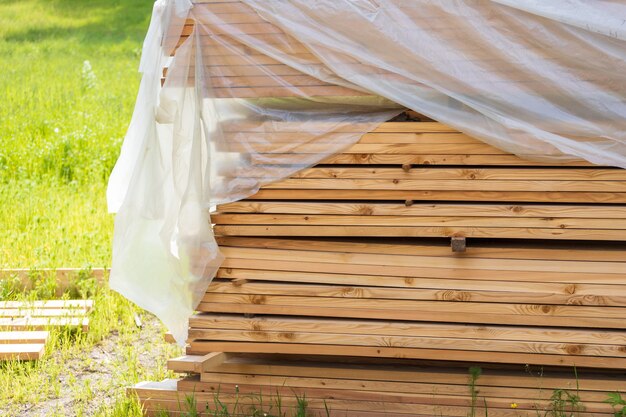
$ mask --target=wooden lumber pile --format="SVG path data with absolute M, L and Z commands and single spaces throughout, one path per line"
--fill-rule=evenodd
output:
M 341 154 L 283 181 L 270 184 L 248 199 L 218 207 L 213 226 L 226 259 L 190 322 L 187 357 L 170 362 L 173 370 L 193 374 L 180 380 L 140 385 L 133 389 L 151 414 L 159 407 L 175 410 L 180 399 L 194 392 L 198 407 L 213 400 L 218 390 L 224 403 L 233 405 L 239 395 L 263 392 L 307 394 L 312 410 L 322 411 L 324 402 L 332 405 L 333 415 L 432 415 L 465 416 L 472 399 L 467 392 L 467 369 L 472 364 L 501 367 L 486 374 L 482 388 L 490 416 L 534 415 L 549 409 L 554 389 L 575 387 L 574 369 L 588 375 L 598 389 L 580 388 L 576 393 L 588 407 L 579 415 L 611 415 L 605 392 L 622 390 L 626 375 L 626 251 L 621 231 L 626 207 L 622 190 L 626 176 L 622 170 L 577 162 L 558 166 L 525 161 L 510 154 L 490 154 L 488 145 L 480 145 L 476 154 L 462 155 L 453 146 L 436 148 L 437 141 L 459 133 L 436 123 L 387 123 L 364 137 L 358 144 L 390 141 L 387 154 L 383 146 L 370 154 Z M 560 367 L 548 386 L 520 370 L 518 366 Z M 449 238 L 470 238 L 464 252 L 452 252 Z M 425 147 L 393 153 L 394 147 L 411 143 L 425 143 Z M 211 352 L 227 352 L 225 364 L 212 360 Z M 379 367 L 379 361 L 395 361 L 395 367 Z M 294 396 L 284 405 L 296 406 Z M 428 360 L 428 371 L 419 366 Z
M 504 416 L 570 415 L 583 416 L 613 416 L 612 409 L 606 402 L 608 389 L 625 390 L 626 382 L 622 376 L 584 371 L 579 372 L 529 368 L 505 369 L 485 368 L 472 384 L 468 368 L 443 367 L 397 360 L 380 363 L 354 364 L 348 359 L 317 362 L 308 357 L 259 355 L 249 356 L 226 355 L 220 353 L 203 356 L 185 356 L 168 361 L 169 369 L 189 375 L 180 379 L 138 384 L 128 391 L 140 397 L 148 415 L 156 415 L 161 410 L 168 410 L 173 417 L 189 411 L 187 397 L 194 396 L 196 409 L 207 414 L 223 405 L 233 416 L 280 415 L 278 404 L 283 412 L 292 415 L 299 398 L 305 398 L 311 416 L 396 417 L 421 416 L 468 416 L 474 402 L 475 415 Z M 575 395 L 578 401 L 568 402 Z
M 453 253 L 447 246 L 403 241 L 398 244 L 385 243 L 228 237 L 220 239 L 226 260 L 198 308 L 202 313 L 191 318 L 188 353 L 201 355 L 212 351 L 361 356 L 366 357 L 399 357 L 448 360 L 626 369 L 626 279 L 626 257 L 621 249 L 578 249 L 573 246 L 557 249 L 546 247 L 471 247 L 462 255 Z
M 188 353 L 203 354 L 213 351 L 392 357 L 507 363 L 519 363 L 626 369 L 626 292 L 626 249 L 622 227 L 626 226 L 626 170 L 575 163 L 557 166 L 528 162 L 434 122 L 385 123 L 344 152 L 287 179 L 267 185 L 249 199 L 221 206 L 212 218 L 226 260 L 199 307 L 202 314 L 192 318 Z M 425 238 L 476 238 L 464 253 L 454 253 L 441 242 Z
M 316 415 L 349 416 L 467 416 L 472 406 L 491 416 L 581 415 L 613 415 L 606 393 L 626 389 L 626 170 L 575 161 L 564 163 L 546 162 L 544 155 L 515 156 L 435 121 L 386 122 L 340 152 L 285 179 L 276 179 L 245 200 L 219 206 L 212 216 L 214 230 L 226 259 L 191 320 L 186 356 L 170 361 L 170 369 L 187 375 L 178 380 L 139 384 L 129 391 L 139 396 L 149 416 L 163 409 L 182 416 L 187 395 L 195 396 L 199 411 L 218 404 L 247 406 L 239 415 L 252 415 L 250 406 L 276 414 L 275 399 L 280 397 L 285 411 L 294 410 L 303 395 Z M 241 32 L 277 46 L 276 56 L 298 56 L 305 65 L 321 64 L 306 48 L 237 0 L 202 0 L 197 2 L 181 37 L 166 35 L 163 42 L 174 54 L 196 30 L 206 57 L 204 67 L 175 72 L 165 69 L 163 82 L 176 86 L 178 75 L 187 86 L 201 69 L 211 84 L 202 90 L 207 98 L 261 99 L 274 97 L 357 96 L 365 93 L 317 80 L 234 40 L 227 32 L 226 25 L 235 25 Z M 229 120 L 219 126 L 225 140 L 216 145 L 218 152 L 235 152 L 248 158 L 250 169 L 218 173 L 225 177 L 256 180 L 297 153 L 303 167 L 328 151 L 324 142 L 339 143 L 363 127 L 304 126 L 294 122 Z M 473 395 L 468 383 L 468 367 L 477 363 L 484 369 Z M 259 392 L 270 396 L 269 403 L 258 404 Z M 577 410 L 572 398 L 579 398 L 586 408 Z M 210 24 L 212 33 L 203 33 L 202 25 Z M 550 131 L 552 121 L 546 120 L 542 127 Z M 380 72 L 381 79 L 395 75 Z
M 357 144 L 313 167 L 284 180 L 266 185 L 254 196 L 246 200 L 220 206 L 218 214 L 213 216 L 216 234 L 227 236 L 439 237 L 511 238 L 624 241 L 626 223 L 626 170 L 594 166 L 581 162 L 559 165 L 527 161 L 499 150 L 441 124 L 433 122 L 384 124 L 371 133 L 365 134 Z M 280 143 L 266 146 L 267 154 L 250 156 L 261 160 L 259 165 L 271 163 L 273 147 L 280 150 Z M 262 128 L 250 126 L 248 134 L 263 137 Z M 255 174 L 248 172 L 237 172 L 238 178 Z M 231 129 L 246 129 L 245 125 L 239 124 Z M 293 141 L 299 136 L 294 126 Z M 286 127 L 285 141 L 291 141 Z M 304 144 L 303 148 L 321 146 Z
M 30 302 L 16 301 L 0 301 L 0 360 L 35 360 L 40 358 L 44 353 L 46 343 L 49 337 L 49 333 L 46 329 L 53 327 L 76 327 L 88 332 L 89 322 L 87 315 L 93 307 L 93 300 L 52 300 Z

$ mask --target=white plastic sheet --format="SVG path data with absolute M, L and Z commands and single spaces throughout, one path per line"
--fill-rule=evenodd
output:
M 356 142 L 360 136 L 407 107 L 513 153 L 530 158 L 561 160 L 580 158 L 599 164 L 626 167 L 626 4 L 622 1 L 457 0 L 443 1 L 411 0 L 207 0 L 193 4 L 187 0 L 158 0 L 155 7 L 142 58 L 143 77 L 133 118 L 118 162 L 111 177 L 108 193 L 110 211 L 117 212 L 110 286 L 162 319 L 180 343 L 186 339 L 187 322 L 222 260 L 210 227 L 209 207 L 238 199 L 254 194 L 260 186 L 310 166 Z M 167 66 L 167 75 L 161 87 L 162 69 Z

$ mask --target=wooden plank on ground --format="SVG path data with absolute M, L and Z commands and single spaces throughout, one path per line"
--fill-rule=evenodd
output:
M 44 343 L 26 343 L 8 344 L 0 343 L 0 360 L 37 360 L 43 355 L 45 347 Z
M 19 318 L 0 318 L 0 330 L 37 330 L 46 329 L 50 327 L 80 327 L 82 331 L 87 332 L 89 328 L 89 319 L 87 318 L 72 317 L 68 318 L 62 317 L 39 317 L 27 318 L 21 317 Z
M 94 304 L 93 300 L 35 300 L 31 301 L 0 301 L 0 308 L 9 309 L 27 308 L 48 309 L 83 309 L 90 310 Z
M 0 331 L 0 344 L 42 344 L 46 342 L 49 336 L 49 332 L 45 331 Z

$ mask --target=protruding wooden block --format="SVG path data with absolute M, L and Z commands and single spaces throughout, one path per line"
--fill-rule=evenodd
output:
M 453 252 L 465 252 L 466 250 L 466 238 L 461 236 L 455 236 L 451 238 L 451 247 Z

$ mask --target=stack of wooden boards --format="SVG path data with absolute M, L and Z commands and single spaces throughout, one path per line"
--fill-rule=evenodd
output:
M 316 362 L 310 357 L 258 355 L 248 356 L 225 355 L 217 353 L 204 356 L 185 356 L 169 361 L 168 368 L 177 372 L 191 374 L 183 379 L 139 384 L 128 391 L 141 397 L 147 415 L 154 416 L 165 410 L 170 416 L 191 415 L 191 407 L 208 416 L 226 408 L 231 416 L 295 416 L 298 400 L 306 399 L 309 417 L 368 417 L 451 416 L 486 415 L 498 417 L 547 416 L 613 416 L 612 407 L 605 402 L 608 389 L 624 391 L 626 382 L 622 375 L 597 373 L 581 370 L 576 374 L 573 370 L 561 371 L 550 369 L 483 369 L 480 376 L 471 379 L 467 368 L 444 367 L 412 363 L 406 360 L 378 363 L 356 364 L 337 358 Z M 195 403 L 189 403 L 187 397 L 195 397 Z
M 195 392 L 200 404 L 211 399 L 218 388 L 228 404 L 237 385 L 246 392 L 269 392 L 269 385 L 282 392 L 284 383 L 311 399 L 311 408 L 322 411 L 323 400 L 332 403 L 333 415 L 376 416 L 381 415 L 465 415 L 470 397 L 465 393 L 469 364 L 498 364 L 503 376 L 495 382 L 487 378 L 485 395 L 490 415 L 535 415 L 534 408 L 547 409 L 553 389 L 576 387 L 572 369 L 592 373 L 598 391 L 581 387 L 582 402 L 589 402 L 586 415 L 610 415 L 610 406 L 601 403 L 609 391 L 624 390 L 626 361 L 626 249 L 622 232 L 626 219 L 626 171 L 579 162 L 560 165 L 523 161 L 434 122 L 385 123 L 354 146 L 377 143 L 370 153 L 351 153 L 350 149 L 288 179 L 267 185 L 251 198 L 218 207 L 213 226 L 226 259 L 198 308 L 200 313 L 191 318 L 187 352 L 190 357 L 172 362 L 172 370 L 201 374 L 174 381 L 137 386 L 135 390 L 150 411 L 161 405 L 171 410 L 184 395 Z M 518 368 L 519 364 L 566 367 L 549 385 L 540 385 Z M 215 365 L 205 356 L 214 351 L 242 355 L 255 365 Z M 431 363 L 427 371 L 411 366 L 412 361 L 445 361 L 461 368 L 444 371 Z M 451 252 L 448 237 L 470 237 L 466 252 Z M 403 365 L 379 370 L 371 361 L 403 358 Z M 462 151 L 449 141 L 475 145 Z M 517 402 L 519 409 L 510 409 L 509 402 Z M 345 391 L 333 388 L 346 382 Z M 206 365 L 184 365 L 198 360 Z M 283 355 L 277 363 L 271 355 Z
M 49 333 L 46 329 L 53 327 L 76 327 L 84 331 L 88 330 L 89 320 L 86 316 L 93 307 L 93 300 L 39 300 L 30 302 L 18 301 L 0 301 L 0 360 L 35 360 L 40 358 L 44 352 Z
M 358 88 L 348 88 L 346 80 L 338 81 L 334 73 L 336 66 L 344 66 L 345 72 L 362 75 L 374 75 L 381 85 L 388 83 L 410 87 L 421 86 L 414 77 L 404 76 L 402 69 L 406 68 L 406 56 L 387 55 L 388 67 L 365 60 L 354 54 L 342 53 L 341 49 L 328 53 L 321 59 L 318 53 L 326 48 L 309 41 L 317 50 L 311 50 L 280 27 L 266 20 L 242 0 L 193 0 L 194 6 L 182 29 L 178 24 L 173 24 L 163 38 L 163 46 L 173 54 L 191 38 L 197 41 L 193 46 L 201 49 L 202 59 L 179 63 L 176 71 L 164 71 L 162 82 L 177 86 L 194 84 L 196 75 L 201 74 L 205 97 L 215 98 L 239 98 L 250 99 L 274 97 L 286 98 L 301 97 L 355 97 L 373 95 Z M 466 70 L 463 74 L 463 83 L 484 82 L 486 73 L 492 72 L 495 79 L 502 80 L 502 72 L 506 68 L 506 78 L 512 80 L 511 85 L 505 82 L 498 82 L 498 89 L 515 94 L 521 83 L 528 88 L 545 89 L 547 85 L 521 66 L 511 66 L 510 58 L 498 56 L 477 43 L 473 45 L 464 44 L 464 54 L 460 62 L 473 61 L 475 70 Z M 427 26 L 433 37 L 448 38 L 457 27 L 441 15 L 434 17 L 422 8 L 417 8 L 407 1 L 408 7 L 398 4 L 406 18 L 422 21 L 422 28 Z M 496 17 L 485 22 L 494 33 L 505 33 L 511 28 L 508 20 Z M 610 89 L 608 82 L 599 75 L 587 70 L 586 80 Z M 546 54 L 545 46 L 524 45 L 528 54 Z M 454 65 L 455 57 L 441 52 L 438 65 Z M 459 83 L 454 83 L 455 91 L 473 95 L 476 90 L 460 91 Z M 185 57 L 196 52 L 187 48 Z M 400 61 L 395 69 L 393 59 Z M 202 61 L 203 69 L 195 66 Z
M 323 66 L 322 61 L 298 41 L 278 27 L 267 22 L 245 3 L 238 0 L 232 1 L 196 0 L 190 18 L 186 21 L 181 34 L 179 27 L 173 27 L 173 33 L 167 33 L 163 40 L 163 47 L 173 55 L 191 36 L 197 36 L 199 46 L 202 50 L 204 68 L 200 69 L 193 64 L 177 71 L 169 71 L 165 67 L 161 84 L 167 82 L 171 85 L 194 85 L 197 72 L 201 71 L 205 89 L 203 91 L 206 97 L 217 98 L 244 98 L 249 99 L 273 97 L 290 98 L 297 97 L 362 96 L 371 94 L 320 80 L 282 62 L 280 56 L 298 60 L 301 65 L 318 72 Z M 255 45 L 273 49 L 271 54 L 258 51 L 246 44 L 234 39 L 233 35 L 247 35 Z M 377 71 L 382 76 L 391 76 L 387 71 Z
M 459 236 L 489 238 L 512 238 L 623 241 L 626 237 L 626 170 L 596 167 L 583 162 L 559 165 L 528 161 L 490 146 L 439 123 L 429 122 L 398 122 L 384 124 L 362 137 L 358 143 L 314 167 L 300 172 L 287 179 L 269 184 L 249 199 L 219 207 L 219 213 L 213 216 L 216 234 L 230 236 L 434 237 Z M 250 130 L 247 135 L 263 137 L 263 127 L 240 123 L 224 129 Z M 254 155 L 252 163 L 259 165 L 271 163 L 272 145 L 266 145 L 266 155 Z M 297 152 L 312 152 L 321 145 L 303 144 Z M 285 142 L 289 141 L 289 126 L 279 128 Z M 297 126 L 293 126 L 292 143 L 297 141 Z M 254 175 L 249 172 L 238 172 L 239 177 Z M 273 147 L 280 150 L 280 141 Z
M 577 395 L 586 407 L 579 416 L 613 415 L 605 393 L 626 388 L 626 171 L 577 161 L 559 164 L 531 155 L 524 159 L 491 146 L 437 122 L 386 122 L 337 154 L 288 178 L 265 185 L 257 194 L 239 202 L 221 205 L 211 219 L 226 260 L 198 307 L 199 313 L 191 318 L 186 357 L 170 361 L 170 370 L 192 374 L 179 380 L 140 384 L 130 390 L 138 395 L 150 416 L 163 409 L 182 416 L 187 395 L 196 396 L 195 407 L 242 404 L 241 415 L 251 415 L 250 406 L 275 415 L 277 409 L 259 405 L 259 393 L 281 398 L 284 410 L 292 412 L 303 395 L 316 415 L 349 416 L 465 416 L 475 401 L 492 416 L 559 415 Z M 312 67 L 321 63 L 309 50 L 238 0 L 197 0 L 182 37 L 165 35 L 164 43 L 173 53 L 192 35 L 197 35 L 205 57 L 203 94 L 209 98 L 254 100 L 275 97 L 352 97 L 363 93 L 317 80 L 275 59 L 282 54 Z M 245 154 L 252 169 L 219 173 L 253 182 L 288 159 L 283 153 L 297 154 L 303 162 L 328 151 L 323 141 L 337 143 L 349 133 L 364 131 L 358 126 L 335 128 L 319 125 L 320 141 L 311 126 L 276 121 L 232 120 L 219 125 L 225 141 L 218 151 Z M 228 35 L 233 31 L 277 47 L 271 58 Z M 484 368 L 473 396 L 468 386 L 468 368 L 473 363 Z M 178 74 L 187 84 L 200 69 L 190 65 Z M 520 364 L 547 370 L 540 378 L 520 368 Z M 165 70 L 163 82 L 175 84 L 178 80 Z M 464 242 L 452 253 L 449 240 Z
M 385 123 L 344 152 L 290 178 L 267 185 L 249 199 L 221 206 L 212 218 L 226 260 L 198 309 L 206 314 L 191 319 L 189 354 L 219 351 L 395 357 L 487 362 L 582 366 L 626 369 L 626 255 L 623 229 L 626 225 L 626 170 L 593 166 L 579 162 L 557 166 L 525 161 L 437 123 L 429 122 Z M 453 253 L 448 246 L 423 238 L 481 237 L 464 253 Z

